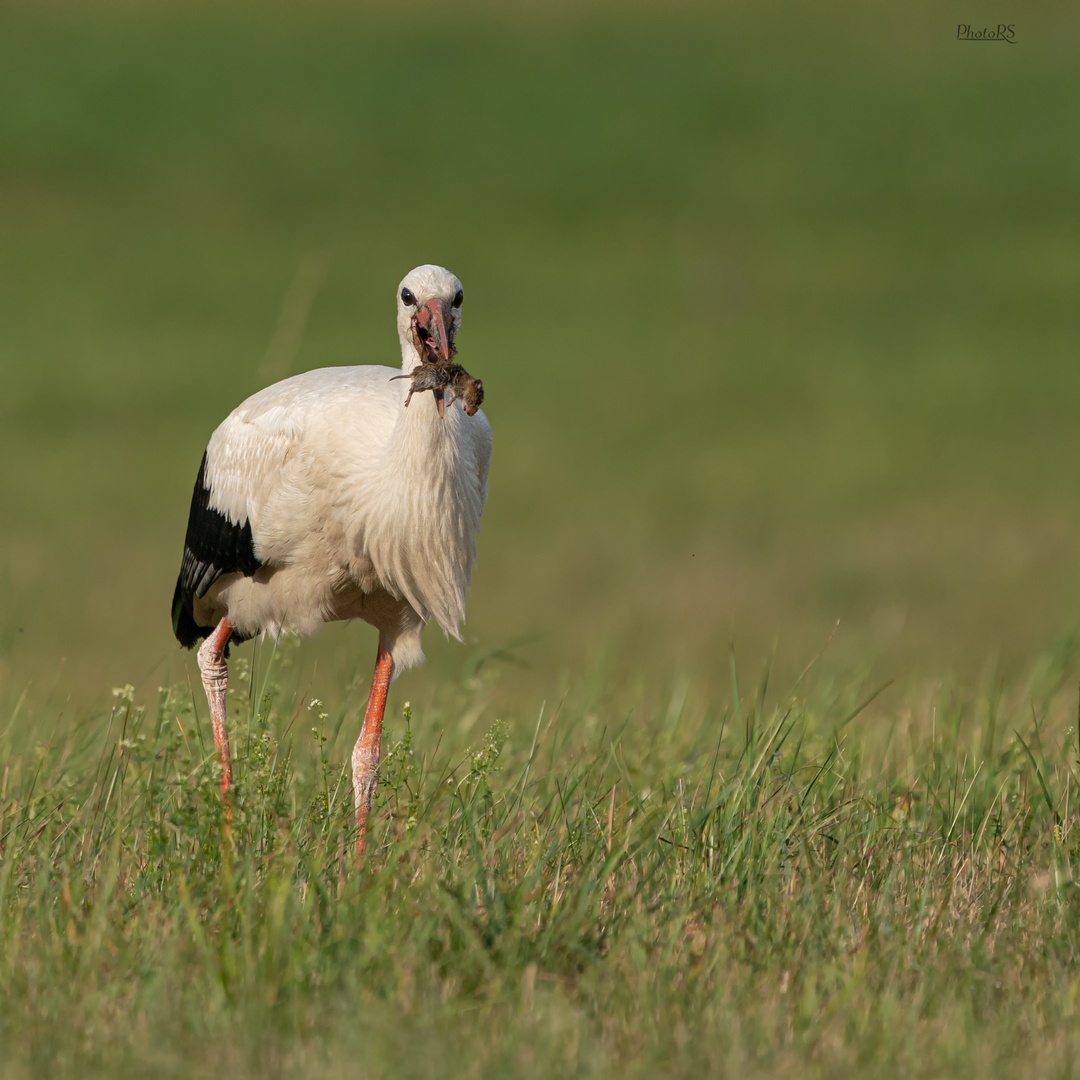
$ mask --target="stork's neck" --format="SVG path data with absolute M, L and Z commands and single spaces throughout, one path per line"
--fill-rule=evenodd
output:
M 463 423 L 466 419 L 459 403 L 447 402 L 444 416 L 440 417 L 434 396 L 430 391 L 415 393 L 408 407 L 404 407 L 395 426 L 389 450 L 397 464 L 408 476 L 429 482 L 431 477 L 441 472 L 458 458 L 458 443 L 463 434 Z M 420 360 L 406 358 L 404 362 L 411 370 Z M 408 382 L 396 383 L 404 389 Z
M 421 358 L 413 344 L 411 333 L 404 331 L 399 334 L 401 346 L 402 358 L 402 369 L 403 373 L 411 373 L 414 368 L 421 363 Z

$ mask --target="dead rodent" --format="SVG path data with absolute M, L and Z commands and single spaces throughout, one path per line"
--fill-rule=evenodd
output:
M 461 365 L 451 362 L 436 362 L 424 361 L 409 373 L 393 377 L 393 379 L 411 379 L 412 383 L 405 402 L 407 408 L 414 393 L 432 390 L 440 416 L 444 416 L 444 402 L 461 401 L 464 412 L 470 416 L 475 414 L 483 402 L 484 394 L 482 380 L 474 379 Z

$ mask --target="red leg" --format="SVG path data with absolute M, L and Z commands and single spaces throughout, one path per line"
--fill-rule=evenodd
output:
M 355 860 L 357 870 L 362 866 L 366 844 L 366 828 L 368 815 L 376 784 L 376 773 L 379 762 L 382 724 L 388 690 L 393 672 L 393 661 L 390 653 L 380 639 L 374 674 L 361 733 L 355 745 L 352 757 L 353 779 L 357 826 L 356 855 Z
M 232 624 L 227 617 L 222 619 L 197 652 L 197 658 L 209 706 L 215 743 L 222 768 L 220 783 L 222 798 L 226 796 L 232 784 L 231 758 L 226 727 L 226 696 L 228 672 L 224 652 L 232 631 Z

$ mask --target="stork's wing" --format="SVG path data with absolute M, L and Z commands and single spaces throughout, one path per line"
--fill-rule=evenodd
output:
M 250 520 L 246 518 L 242 524 L 235 523 L 211 505 L 211 492 L 206 480 L 206 454 L 204 454 L 193 493 L 180 576 L 186 586 L 191 589 L 195 597 L 201 598 L 221 574 L 237 572 L 252 576 L 261 564 L 255 553 Z
M 261 564 L 255 553 L 250 521 L 245 519 L 242 525 L 234 522 L 211 506 L 211 492 L 206 479 L 207 456 L 205 452 L 194 487 L 181 566 L 174 594 L 172 609 L 173 630 L 181 644 L 190 647 L 211 628 L 201 627 L 194 621 L 193 600 L 204 596 L 213 583 L 223 574 L 237 572 L 252 576 Z
M 194 600 L 203 597 L 220 576 L 232 573 L 252 575 L 264 564 L 257 554 L 253 529 L 258 530 L 260 509 L 280 481 L 282 466 L 302 434 L 302 424 L 280 399 L 290 397 L 288 384 L 277 384 L 240 405 L 215 431 L 204 454 L 193 493 L 180 571 L 171 608 L 174 633 L 181 644 L 191 647 L 212 628 L 199 626 L 194 617 Z

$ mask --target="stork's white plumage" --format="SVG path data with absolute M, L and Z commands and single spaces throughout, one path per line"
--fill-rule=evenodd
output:
M 362 618 L 379 630 L 378 656 L 363 727 L 352 758 L 358 827 L 357 860 L 363 858 L 367 814 L 374 788 L 386 694 L 393 675 L 422 661 L 421 632 L 430 619 L 457 638 L 475 558 L 475 539 L 487 494 L 492 432 L 483 412 L 438 407 L 434 397 L 420 393 L 407 409 L 408 381 L 394 378 L 431 359 L 450 361 L 461 316 L 462 289 L 457 277 L 441 267 L 426 265 L 412 270 L 399 285 L 397 325 L 401 344 L 401 369 L 371 366 L 320 369 L 287 379 L 254 394 L 233 411 L 211 436 L 195 486 L 182 563 L 173 603 L 173 628 L 180 643 L 190 648 L 206 636 L 198 655 L 222 768 L 222 796 L 231 786 L 231 765 L 225 724 L 226 654 L 229 643 L 291 630 L 305 636 L 327 621 Z

